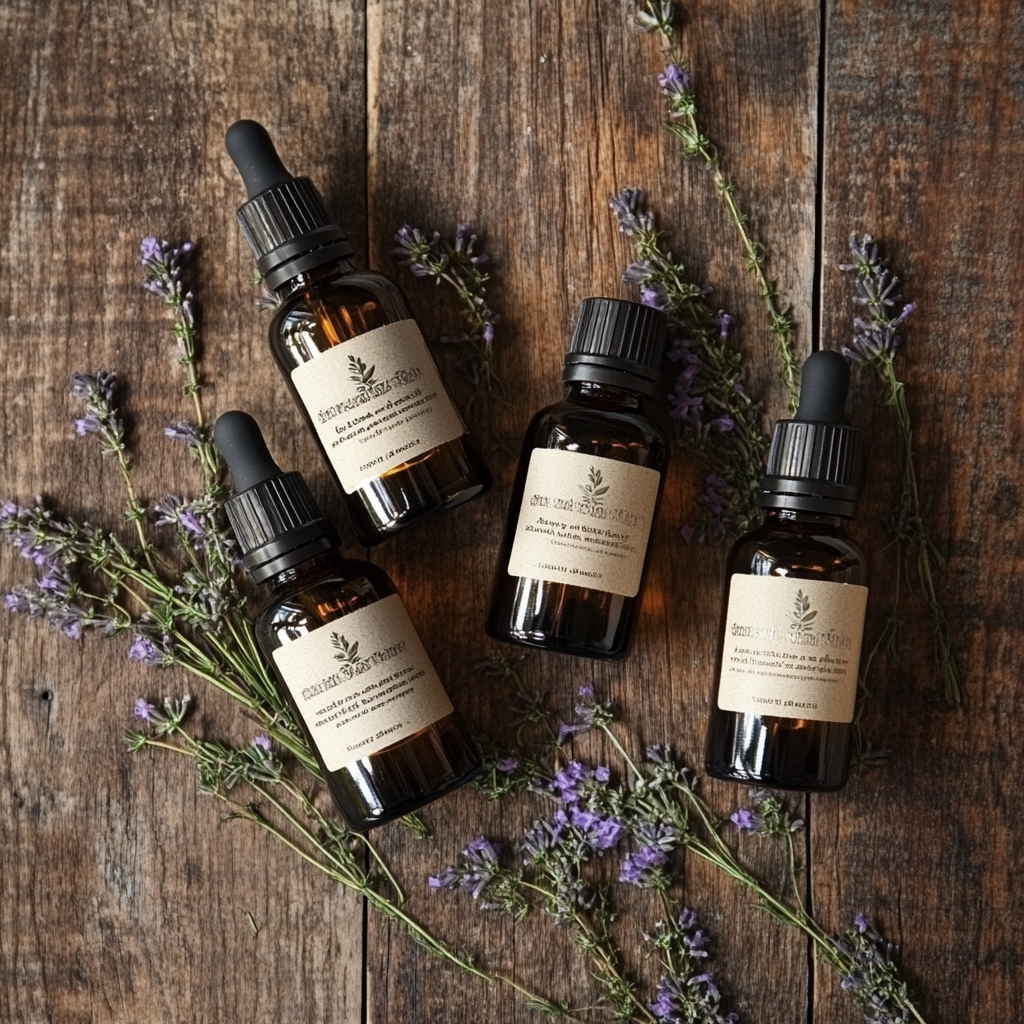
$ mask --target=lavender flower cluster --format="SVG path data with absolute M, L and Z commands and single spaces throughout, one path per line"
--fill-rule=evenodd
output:
M 841 983 L 842 990 L 851 992 L 863 1013 L 867 1024 L 901 1024 L 915 1019 L 910 1010 L 908 987 L 901 977 L 894 959 L 895 947 L 884 939 L 862 913 L 857 913 L 854 925 L 835 941 L 836 947 L 848 960 L 849 968 Z
M 468 223 L 459 223 L 453 240 L 444 239 L 437 230 L 429 235 L 408 224 L 402 226 L 395 235 L 393 252 L 401 266 L 406 266 L 415 277 L 432 279 L 439 285 L 443 280 L 454 289 L 463 306 L 463 314 L 470 326 L 470 331 L 453 336 L 442 336 L 441 342 L 470 345 L 471 353 L 458 363 L 459 370 L 476 388 L 492 394 L 504 391 L 495 371 L 493 346 L 498 315 L 486 302 L 486 286 L 491 277 L 481 268 L 491 260 L 486 253 L 475 251 L 478 239 Z
M 41 571 L 33 585 L 18 585 L 4 595 L 4 607 L 9 611 L 47 620 L 68 638 L 79 639 L 86 628 L 99 626 L 112 633 L 118 625 L 118 619 L 97 612 L 91 603 L 82 601 L 82 589 L 76 572 L 97 539 L 96 531 L 87 525 L 61 521 L 51 510 L 42 507 L 41 501 L 31 508 L 6 501 L 0 508 L 0 530 L 12 547 Z
M 504 849 L 486 837 L 478 837 L 464 847 L 460 859 L 427 880 L 431 890 L 464 891 L 484 909 L 499 910 L 521 918 L 529 909 L 528 893 L 540 893 L 545 910 L 558 925 L 576 924 L 580 946 L 594 956 L 610 1002 L 623 1017 L 633 1017 L 641 1004 L 633 982 L 618 971 L 618 953 L 605 930 L 612 917 L 611 894 L 588 879 L 585 865 L 594 859 L 615 853 L 628 839 L 633 847 L 619 861 L 618 882 L 658 891 L 666 910 L 673 906 L 669 894 L 671 857 L 683 842 L 680 831 L 627 786 L 615 783 L 608 765 L 589 765 L 578 759 L 565 760 L 562 745 L 590 727 L 606 730 L 612 719 L 611 704 L 597 700 L 593 686 L 581 686 L 572 722 L 559 721 L 548 742 L 556 764 L 549 768 L 532 757 L 490 750 L 495 771 L 524 780 L 520 787 L 544 796 L 553 808 L 545 818 L 537 819 L 520 839 Z M 721 1015 L 721 995 L 706 964 L 708 937 L 697 928 L 694 912 L 682 907 L 658 922 L 648 939 L 657 949 L 664 969 L 653 1001 L 645 1005 L 657 1021 L 733 1024 L 736 1014 Z M 649 777 L 653 785 L 678 782 L 680 770 L 664 747 L 648 749 Z M 537 710 L 543 697 L 524 695 L 524 721 L 543 722 Z M 502 854 L 507 851 L 508 863 L 502 864 Z
M 869 233 L 861 237 L 852 234 L 849 245 L 855 259 L 850 263 L 840 264 L 840 269 L 854 275 L 855 287 L 853 302 L 865 309 L 866 316 L 854 318 L 855 333 L 850 346 L 843 346 L 842 353 L 855 364 L 868 364 L 896 353 L 901 341 L 897 330 L 915 310 L 917 304 L 910 302 L 904 303 L 897 291 L 899 280 L 880 257 L 877 244 Z
M 701 457 L 706 466 L 699 523 L 681 528 L 684 539 L 722 539 L 737 535 L 759 518 L 755 501 L 767 442 L 761 429 L 759 411 L 743 388 L 740 356 L 729 347 L 729 333 L 735 319 L 723 309 L 715 309 L 706 302 L 713 288 L 687 281 L 684 266 L 661 247 L 656 221 L 642 189 L 627 187 L 609 200 L 621 232 L 632 240 L 636 256 L 623 273 L 624 282 L 638 286 L 641 302 L 668 313 L 674 333 L 668 355 L 680 368 L 668 398 L 670 415 L 679 425 L 680 439 Z M 662 77 L 664 90 L 682 94 L 691 87 L 688 73 L 677 65 L 671 65 Z

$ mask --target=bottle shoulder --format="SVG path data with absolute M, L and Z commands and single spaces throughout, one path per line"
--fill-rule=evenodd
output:
M 866 556 L 859 546 L 842 531 L 817 528 L 812 524 L 804 524 L 798 529 L 770 524 L 764 524 L 736 540 L 727 558 L 727 574 L 782 576 L 864 585 L 868 582 Z
M 298 570 L 293 578 L 274 590 L 260 609 L 255 620 L 255 631 L 263 649 L 273 650 L 328 623 L 397 593 L 394 584 L 384 571 L 372 563 L 338 557 L 306 574 Z
M 270 344 L 276 355 L 287 364 L 297 365 L 339 344 L 386 325 L 411 318 L 411 314 L 399 286 L 382 274 L 370 270 L 341 272 L 331 276 L 310 278 L 285 297 L 275 310 L 269 328 Z
M 615 409 L 593 402 L 564 399 L 542 409 L 534 415 L 525 432 L 525 449 L 552 448 L 629 461 L 662 464 L 665 460 L 669 442 L 664 432 L 641 410 Z M 636 455 L 645 455 L 644 460 L 637 460 Z

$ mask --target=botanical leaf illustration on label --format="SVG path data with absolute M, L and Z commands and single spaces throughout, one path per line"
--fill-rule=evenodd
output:
M 409 319 L 386 325 L 340 343 L 292 369 L 291 378 L 325 452 L 346 493 L 351 494 L 395 468 L 427 456 L 432 450 L 465 434 L 465 427 L 446 393 L 436 367 L 415 321 Z
M 368 368 L 363 360 L 357 357 L 349 356 L 349 379 L 357 384 L 357 391 L 361 394 L 370 393 L 377 384 L 374 374 L 376 368 L 373 364 Z
M 587 483 L 578 486 L 583 495 L 583 501 L 594 506 L 602 506 L 603 498 L 610 488 L 606 485 L 602 486 L 603 478 L 601 470 L 591 464 Z
M 350 644 L 344 636 L 332 631 L 331 638 L 332 645 L 339 651 L 334 656 L 335 660 L 347 665 L 355 667 L 363 660 L 358 654 L 359 643 L 358 640 Z
M 327 623 L 273 651 L 276 669 L 290 693 L 329 772 L 399 742 L 452 713 L 453 708 L 399 596 L 391 595 L 344 616 L 342 622 Z
M 810 600 L 800 589 L 797 593 L 794 604 L 794 610 L 789 613 L 792 630 L 799 632 L 809 632 L 812 628 L 812 623 L 817 615 L 817 610 L 812 610 Z
M 565 450 L 540 448 L 532 452 L 507 572 L 512 576 L 581 587 L 633 598 L 639 593 L 652 521 L 660 484 L 660 474 L 652 469 L 612 459 Z
M 820 580 L 737 574 L 731 577 L 717 701 L 721 710 L 785 718 L 848 723 L 853 719 L 867 591 L 865 586 Z

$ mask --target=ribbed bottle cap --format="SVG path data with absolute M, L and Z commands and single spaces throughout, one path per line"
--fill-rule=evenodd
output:
M 853 517 L 859 486 L 863 446 L 860 432 L 845 423 L 845 408 L 850 376 L 849 366 L 844 358 L 836 352 L 822 351 L 810 355 L 801 372 L 801 399 L 795 418 L 776 423 L 769 453 L 767 469 L 758 498 L 758 505 L 763 508 L 783 508 L 849 517 Z
M 352 256 L 354 251 L 344 231 L 333 221 L 320 194 L 309 178 L 292 176 L 283 165 L 266 130 L 255 121 L 243 120 L 234 123 L 228 130 L 225 141 L 229 153 L 245 183 L 250 200 L 237 210 L 240 226 L 256 258 L 258 268 L 268 288 L 273 290 L 295 275 L 327 262 Z
M 243 560 L 255 583 L 261 583 L 272 576 L 338 545 L 339 541 L 334 525 L 324 516 L 300 473 L 283 473 L 270 455 L 257 423 L 251 416 L 239 411 L 224 413 L 217 421 L 214 430 L 215 440 L 229 467 L 237 494 L 225 502 L 225 510 L 242 552 Z
M 668 321 L 664 313 L 651 307 L 619 299 L 594 297 L 583 300 L 579 310 L 563 373 L 563 381 L 587 381 L 614 384 L 634 390 L 648 396 L 655 395 L 661 380 L 661 371 Z

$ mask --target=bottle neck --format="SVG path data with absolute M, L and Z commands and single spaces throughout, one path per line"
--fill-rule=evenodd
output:
M 274 593 L 299 585 L 304 585 L 328 576 L 344 573 L 346 563 L 350 560 L 344 557 L 338 549 L 331 548 L 276 573 L 262 583 Z
M 282 301 L 298 291 L 311 289 L 320 286 L 347 275 L 354 269 L 349 259 L 342 258 L 331 260 L 322 265 L 314 267 L 295 275 L 284 282 L 273 291 L 278 300 Z
M 566 384 L 566 400 L 584 402 L 599 405 L 603 408 L 638 412 L 643 411 L 643 396 L 633 390 L 616 385 L 591 381 L 573 381 Z
M 775 529 L 789 529 L 802 532 L 809 530 L 816 532 L 842 532 L 850 520 L 846 517 L 794 509 L 772 508 L 766 509 L 762 526 Z

